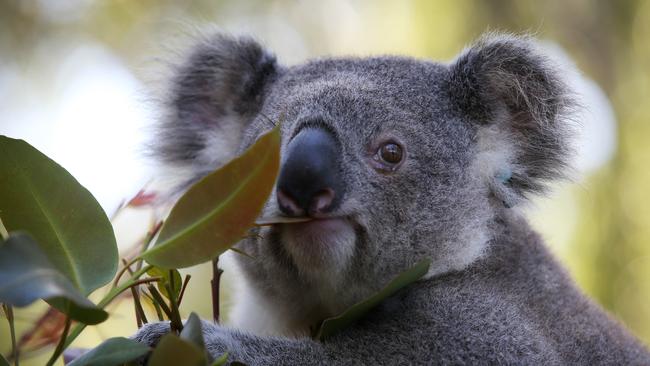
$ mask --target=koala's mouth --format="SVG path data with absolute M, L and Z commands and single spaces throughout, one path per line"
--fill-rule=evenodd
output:
M 291 256 L 296 266 L 304 272 L 315 270 L 319 271 L 325 268 L 333 269 L 346 267 L 352 258 L 357 240 L 355 226 L 349 218 L 343 217 L 329 217 L 327 218 L 320 218 L 294 223 L 284 223 L 278 227 L 282 245 Z
M 346 229 L 344 227 L 349 225 L 349 223 L 346 219 L 340 218 L 319 218 L 306 221 L 294 223 L 286 225 L 292 229 L 301 231 L 305 235 L 311 236 L 320 235 L 328 235 L 326 234 Z

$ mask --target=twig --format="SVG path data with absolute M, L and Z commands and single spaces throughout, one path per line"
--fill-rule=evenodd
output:
M 117 274 L 114 280 L 113 285 L 114 289 L 119 283 L 119 281 L 125 272 L 127 271 L 131 272 L 129 267 L 135 263 L 136 263 L 136 270 L 141 270 L 143 263 L 143 259 L 137 256 L 127 262 L 123 259 L 124 266 Z M 141 254 L 146 250 L 149 244 L 153 238 L 158 232 L 162 226 L 163 221 L 160 221 L 149 231 L 143 240 L 143 248 L 141 248 L 140 253 Z
M 103 309 L 125 290 L 132 286 L 141 284 L 142 282 L 134 280 L 140 277 L 150 269 L 154 267 L 150 265 L 145 266 L 134 273 L 132 277 L 126 283 L 119 286 L 110 290 L 100 301 L 96 306 Z M 81 333 L 85 328 L 87 324 L 79 323 L 72 330 L 67 338 L 65 346 L 69 346 Z M 144 281 L 146 282 L 154 282 L 149 279 L 145 279 L 150 281 Z M 159 278 L 155 280 L 161 280 Z
M 115 210 L 110 216 L 109 221 L 112 223 L 120 213 L 121 213 L 125 206 L 125 202 L 126 203 L 124 199 L 122 199 L 119 204 L 117 208 Z
M 224 271 L 219 268 L 218 263 L 219 258 L 218 256 L 212 261 L 213 273 L 213 277 L 211 281 L 212 299 L 213 315 L 213 319 L 215 323 L 219 323 L 220 314 L 219 309 L 220 299 L 219 294 L 220 282 L 220 278 L 223 272 Z
M 47 362 L 46 366 L 52 366 L 56 361 L 62 353 L 64 349 L 64 345 L 66 344 L 66 340 L 71 324 L 71 318 L 68 316 L 66 316 L 66 321 L 65 326 L 54 352 L 51 357 Z
M 137 287 L 131 287 L 131 290 L 133 298 L 135 310 L 136 320 L 137 325 L 138 329 L 142 327 L 142 324 L 147 324 L 148 320 L 145 314 L 140 301 L 139 290 Z
M 133 275 L 133 271 L 130 269 L 130 265 L 125 258 L 122 258 L 121 260 L 123 264 L 125 269 L 129 272 L 130 275 Z
M 142 328 L 143 323 L 146 324 L 148 323 L 145 313 L 140 301 L 139 291 L 139 287 L 130 287 L 134 303 L 135 310 L 136 322 L 138 329 Z M 122 258 L 122 261 L 125 267 L 131 276 L 133 276 L 133 272 L 130 267 L 126 259 Z
M 115 287 L 118 285 L 119 281 L 124 273 L 128 271 L 131 272 L 130 267 L 133 264 L 140 258 L 136 257 L 127 262 L 125 261 L 127 260 L 123 259 L 124 266 L 117 274 L 113 283 L 113 287 Z
M 132 296 L 134 303 L 136 321 L 136 325 L 139 330 L 143 325 L 141 315 L 139 310 L 138 307 L 139 299 L 136 303 L 136 298 L 138 297 L 137 293 L 134 287 L 133 287 L 129 290 L 131 290 Z
M 170 273 L 170 283 L 166 283 L 165 286 L 167 290 L 168 294 L 170 294 L 169 298 L 172 316 L 170 320 L 170 324 L 171 328 L 179 333 L 183 330 L 183 326 L 177 302 L 174 298 L 172 289 L 173 287 L 173 277 Z
M 145 292 L 142 292 L 142 295 L 146 297 L 153 305 L 155 310 L 159 321 L 163 321 L 164 319 L 162 312 L 159 305 L 158 304 L 153 298 L 153 297 Z
M 153 239 L 155 237 L 162 227 L 163 223 L 163 221 L 158 221 L 158 222 L 154 224 L 154 225 L 146 235 L 144 239 L 143 240 L 142 246 L 140 249 L 140 254 L 144 253 L 148 248 L 150 246 Z M 139 260 L 141 261 L 137 262 L 136 268 L 139 269 L 141 268 L 143 264 L 143 260 Z
M 153 298 L 155 302 L 156 303 L 160 306 L 161 310 L 167 315 L 167 318 L 171 320 L 172 316 L 172 313 L 170 309 L 158 291 L 153 285 L 149 285 L 148 287 L 149 291 Z
M 142 279 L 140 279 L 135 281 L 126 288 L 128 288 L 141 285 L 142 284 L 150 283 L 153 282 L 157 282 L 161 280 L 163 278 L 159 276 L 155 276 L 157 277 L 153 277 Z
M 187 274 L 184 279 L 184 281 L 182 285 L 178 299 L 178 303 L 179 307 L 182 301 L 185 290 L 188 284 L 190 279 L 191 279 L 191 275 Z

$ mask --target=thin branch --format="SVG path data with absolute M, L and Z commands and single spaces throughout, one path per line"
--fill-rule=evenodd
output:
M 131 290 L 132 296 L 134 303 L 136 321 L 136 325 L 139 330 L 143 325 L 141 315 L 139 310 L 138 307 L 139 299 L 136 303 L 136 297 L 137 299 L 138 295 L 135 289 L 133 287 L 129 290 Z
M 162 227 L 163 223 L 163 221 L 158 221 L 149 231 L 143 240 L 142 245 L 140 249 L 140 254 L 143 254 L 148 248 L 153 240 L 154 236 L 155 237 Z M 137 262 L 136 266 L 137 270 L 141 268 L 144 262 L 145 261 L 141 260 Z
M 136 320 L 137 328 L 139 329 L 142 327 L 143 323 L 146 324 L 148 323 L 144 310 L 141 305 L 139 293 L 139 288 L 131 287 L 131 291 L 134 303 Z M 131 276 L 133 276 L 133 272 L 130 267 L 126 259 L 122 258 L 122 261 L 125 267 Z
M 164 321 L 164 317 L 161 309 L 159 304 L 155 301 L 154 302 L 153 298 L 151 299 L 159 321 Z
M 219 309 L 220 299 L 219 293 L 220 283 L 220 279 L 223 272 L 218 265 L 219 258 L 218 256 L 212 261 L 213 273 L 213 277 L 211 281 L 212 299 L 213 315 L 213 319 L 215 323 L 219 323 L 220 313 Z
M 132 259 L 124 264 L 124 266 L 117 274 L 114 280 L 113 285 L 114 289 L 118 285 L 121 278 L 126 271 L 131 272 L 130 266 L 136 263 L 136 270 L 140 270 L 142 268 L 143 260 L 138 255 Z M 162 226 L 163 221 L 160 221 L 149 231 L 143 240 L 143 246 L 140 251 L 140 255 L 146 250 L 149 244 L 153 238 L 158 232 Z
M 119 281 L 124 273 L 128 271 L 132 274 L 130 267 L 133 264 L 140 258 L 136 257 L 127 262 L 123 259 L 124 266 L 117 274 L 115 279 L 113 283 L 113 287 L 115 287 L 118 285 Z
M 179 333 L 183 330 L 183 326 L 177 302 L 174 298 L 172 289 L 173 287 L 173 277 L 170 273 L 170 283 L 166 283 L 165 286 L 169 295 L 170 305 L 172 316 L 170 325 L 172 329 L 177 331 Z
M 122 199 L 119 204 L 118 206 L 112 214 L 110 215 L 109 220 L 112 223 L 123 210 L 125 207 L 126 200 Z
M 159 305 L 158 304 L 153 298 L 152 296 L 143 291 L 142 294 L 145 297 L 151 302 L 154 307 L 155 311 L 159 321 L 164 321 L 164 317 L 161 310 Z
M 167 304 L 165 302 L 162 296 L 158 291 L 153 285 L 148 285 L 148 289 L 154 300 L 160 307 L 167 317 L 167 318 L 171 320 L 173 316 L 171 311 Z
M 182 301 L 185 290 L 188 284 L 190 279 L 191 279 L 191 275 L 187 274 L 184 279 L 184 281 L 181 288 L 178 300 L 178 303 L 179 307 Z
M 70 329 L 71 323 L 71 318 L 68 316 L 66 316 L 66 321 L 65 326 L 55 350 L 51 357 L 47 362 L 46 366 L 52 366 L 63 352 L 66 341 L 67 336 Z
M 138 287 L 131 287 L 131 290 L 133 298 L 135 310 L 136 320 L 137 325 L 138 329 L 141 328 L 143 324 L 147 324 L 148 320 L 146 316 L 140 300 L 139 291 Z
M 150 265 L 146 265 L 146 266 L 142 268 L 135 272 L 131 278 L 127 282 L 127 283 L 111 289 L 100 301 L 97 305 L 99 308 L 103 309 L 125 290 L 134 285 L 138 285 L 142 283 L 142 282 L 134 280 L 140 277 L 150 269 L 154 267 Z M 70 333 L 70 335 L 66 341 L 66 347 L 76 339 L 81 333 L 87 325 L 82 323 L 78 323 L 75 327 Z M 146 279 L 151 281 L 145 281 L 147 282 L 154 282 L 150 279 Z
M 153 277 L 142 279 L 140 279 L 135 281 L 126 288 L 129 288 L 143 284 L 161 281 L 162 277 L 158 276 L 155 277 Z

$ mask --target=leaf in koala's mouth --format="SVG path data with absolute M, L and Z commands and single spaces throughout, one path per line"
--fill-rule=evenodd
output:
M 387 298 L 393 295 L 401 289 L 413 283 L 418 280 L 427 273 L 431 262 L 430 259 L 423 259 L 414 266 L 398 275 L 383 288 L 378 292 L 364 300 L 352 306 L 339 315 L 323 320 L 315 329 L 312 333 L 312 337 L 318 340 L 323 340 L 340 331 L 348 327 L 353 323 L 361 318 Z
M 311 221 L 314 219 L 307 217 L 297 217 L 275 216 L 267 217 L 260 218 L 254 222 L 256 226 L 269 226 L 277 224 L 287 224 L 302 223 Z

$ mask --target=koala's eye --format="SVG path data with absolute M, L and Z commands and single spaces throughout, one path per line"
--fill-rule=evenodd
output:
M 378 153 L 381 159 L 385 162 L 391 164 L 397 164 L 401 161 L 403 156 L 402 149 L 399 145 L 393 142 L 387 142 L 380 147 Z
M 368 151 L 368 161 L 371 166 L 379 172 L 383 174 L 389 174 L 398 170 L 406 158 L 407 152 L 403 144 L 394 138 L 384 137 L 384 138 L 372 145 Z

